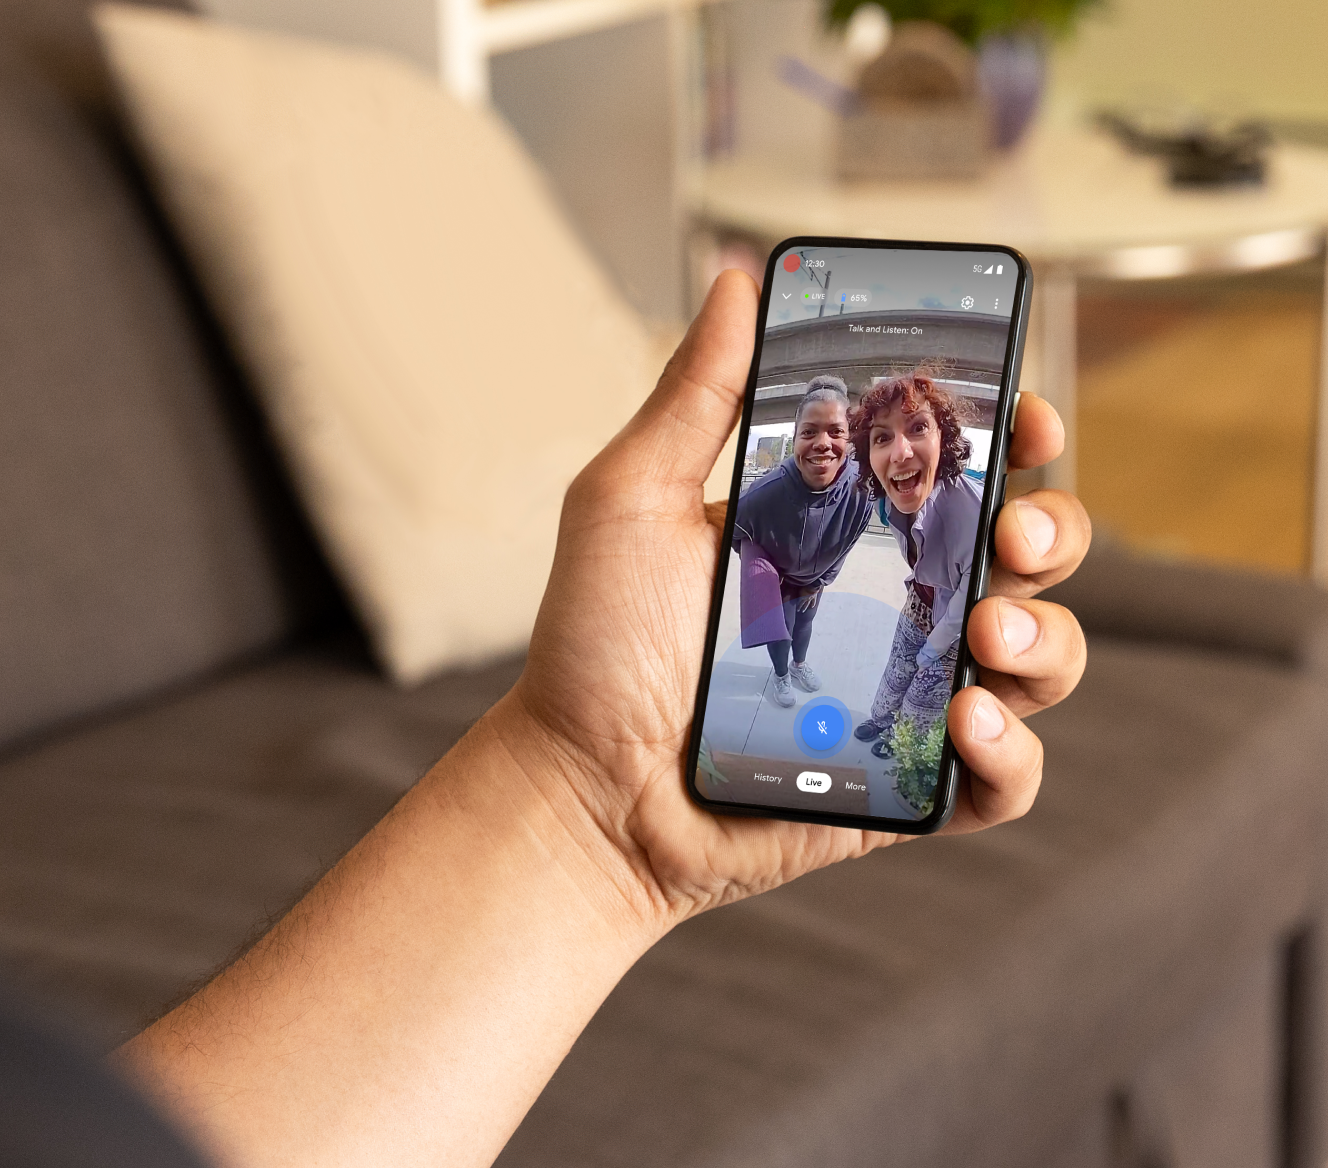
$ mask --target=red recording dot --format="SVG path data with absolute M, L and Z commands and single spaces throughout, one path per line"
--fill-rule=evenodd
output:
M 783 266 L 786 271 L 791 273 L 796 271 L 800 268 L 801 261 L 799 256 L 795 254 L 790 254 L 783 260 Z

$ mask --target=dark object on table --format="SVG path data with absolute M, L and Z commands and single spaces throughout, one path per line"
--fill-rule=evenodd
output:
M 1215 187 L 1263 184 L 1266 173 L 1266 152 L 1273 139 L 1268 126 L 1258 122 L 1243 123 L 1224 129 L 1193 125 L 1174 130 L 1149 129 L 1127 116 L 1114 112 L 1103 112 L 1097 116 L 1099 124 L 1110 131 L 1132 152 L 1157 156 L 1166 160 L 1171 185 L 1185 187 Z

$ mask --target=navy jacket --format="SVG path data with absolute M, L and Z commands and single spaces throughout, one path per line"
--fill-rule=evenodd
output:
M 814 492 L 806 486 L 792 456 L 751 485 L 738 501 L 732 548 L 737 552 L 743 539 L 755 542 L 778 571 L 785 586 L 802 588 L 827 585 L 836 578 L 846 557 L 867 526 L 873 505 L 868 493 L 857 489 L 858 467 L 851 455 L 836 480 L 824 491 Z

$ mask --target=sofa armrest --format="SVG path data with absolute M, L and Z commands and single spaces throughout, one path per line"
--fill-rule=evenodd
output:
M 1253 571 L 1145 558 L 1126 551 L 1121 545 L 1099 539 L 1077 574 L 1047 591 L 1042 597 L 1072 609 L 1086 633 L 1264 657 L 1290 667 L 1317 673 L 1328 668 L 1328 593 L 1305 579 Z

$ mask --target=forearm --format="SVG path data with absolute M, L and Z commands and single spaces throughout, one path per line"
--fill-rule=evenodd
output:
M 571 784 L 531 775 L 508 746 L 533 735 L 510 698 L 475 728 L 248 956 L 121 1051 L 126 1067 L 227 1165 L 485 1165 L 495 1157 L 578 1034 L 620 977 L 667 926 L 634 874 L 576 798 Z

